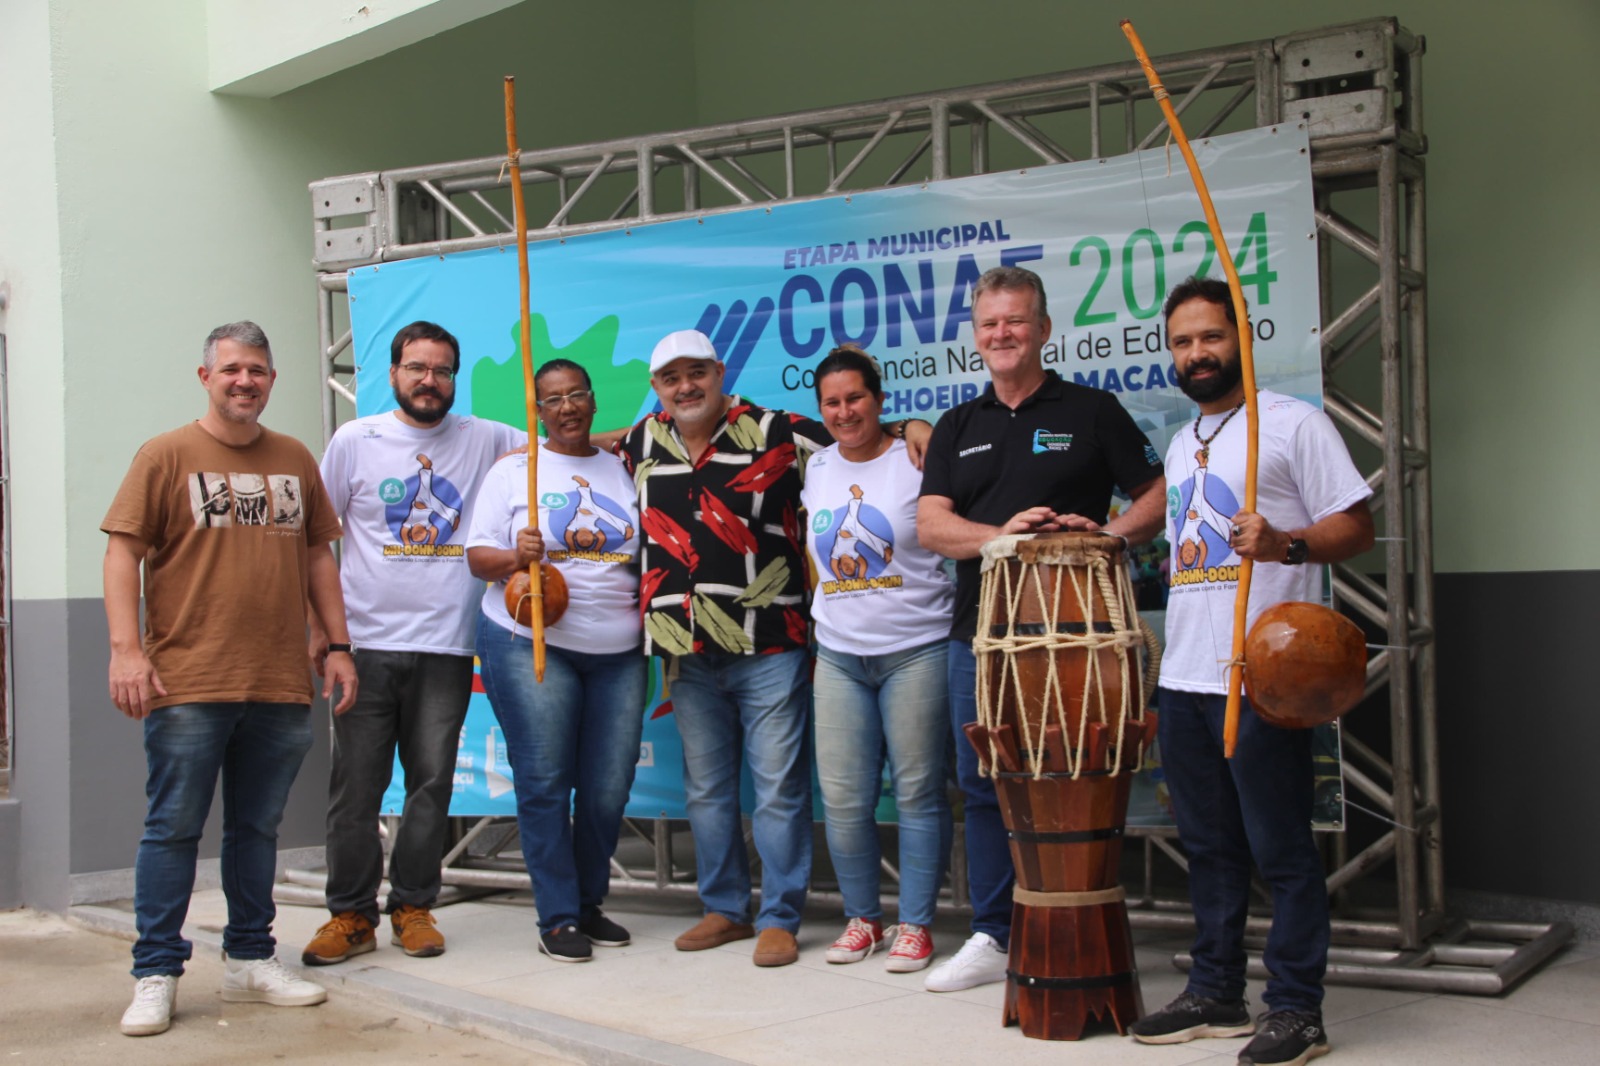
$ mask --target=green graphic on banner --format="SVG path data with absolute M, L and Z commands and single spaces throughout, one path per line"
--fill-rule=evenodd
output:
M 594 432 L 602 432 L 631 425 L 650 390 L 648 363 L 643 359 L 629 359 L 618 365 L 614 357 L 621 323 L 615 314 L 602 317 L 566 347 L 558 347 L 552 341 L 547 320 L 543 315 L 533 314 L 530 323 L 531 346 L 535 368 L 554 358 L 566 358 L 584 367 L 593 381 L 597 409 Z M 471 375 L 472 414 L 527 429 L 519 323 L 513 323 L 509 331 L 511 354 L 501 362 L 487 357 L 472 362 Z

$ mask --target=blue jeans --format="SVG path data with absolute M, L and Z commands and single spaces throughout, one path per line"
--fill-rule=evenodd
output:
M 610 865 L 638 762 L 646 691 L 646 659 L 639 650 L 610 654 L 584 654 L 547 645 L 546 673 L 542 684 L 534 680 L 531 642 L 479 614 L 477 641 L 484 687 L 503 732 L 516 793 L 518 825 L 525 863 L 531 878 L 541 933 L 576 923 L 599 908 L 609 889 Z
M 754 785 L 753 840 L 762 864 L 762 899 L 755 925 L 798 931 L 812 860 L 812 802 L 810 782 L 808 655 L 794 650 L 771 655 L 692 654 L 678 658 L 678 676 L 672 687 L 672 704 L 683 747 L 686 806 L 695 844 L 698 888 L 705 910 L 738 922 L 750 921 L 752 882 L 743 834 L 740 801 L 741 752 L 748 761 Z
M 885 655 L 859 656 L 819 648 L 814 685 L 817 766 L 822 793 L 828 847 L 843 897 L 846 916 L 881 920 L 883 913 L 879 897 L 881 853 L 874 813 L 880 797 L 883 761 L 887 753 L 898 814 L 900 853 L 899 922 L 929 925 L 933 921 L 939 884 L 948 863 L 952 828 L 946 788 L 948 740 L 947 640 Z
M 181 934 L 195 880 L 198 845 L 221 775 L 223 812 L 220 871 L 229 912 L 222 943 L 227 955 L 240 959 L 265 959 L 274 955 L 272 888 L 276 873 L 277 831 L 291 786 L 312 741 L 308 705 L 241 702 L 185 704 L 156 709 L 144 721 L 144 743 L 147 760 L 147 816 L 137 854 L 134 904 L 138 937 L 133 949 L 133 976 L 181 975 L 193 947 Z
M 967 724 L 976 721 L 976 660 L 969 641 L 949 641 L 949 685 L 951 726 L 958 782 L 964 794 L 964 829 L 969 895 L 973 913 L 971 928 L 994 938 L 1003 949 L 1009 946 L 1014 870 L 1008 837 L 992 779 L 979 775 L 977 754 L 962 729 Z
M 1312 832 L 1313 774 L 1310 731 L 1282 729 L 1265 723 L 1243 701 L 1234 759 L 1224 759 L 1221 742 L 1226 697 L 1160 688 L 1158 732 L 1162 765 L 1172 798 L 1180 840 L 1188 854 L 1190 891 L 1196 926 L 1188 991 L 1213 998 L 1236 999 L 1245 993 L 1246 957 L 1242 942 L 1249 903 L 1252 858 L 1272 894 L 1273 919 L 1263 959 L 1271 975 L 1263 998 L 1271 1009 L 1320 1010 L 1330 933 L 1324 869 Z
M 402 906 L 432 908 L 438 896 L 460 733 L 471 694 L 473 668 L 471 656 L 358 649 L 355 658 L 359 684 L 356 703 L 344 714 L 333 717 L 333 744 L 327 819 L 327 906 L 332 913 L 357 912 L 377 924 L 377 894 L 385 867 L 378 825 L 383 796 L 391 781 L 397 747 L 405 776 L 404 807 L 389 859 L 388 909 L 392 912 Z

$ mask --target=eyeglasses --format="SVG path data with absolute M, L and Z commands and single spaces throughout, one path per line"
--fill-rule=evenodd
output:
M 569 402 L 576 407 L 582 407 L 588 405 L 592 400 L 595 393 L 591 390 L 579 390 L 566 394 L 541 398 L 537 400 L 537 405 L 540 410 L 546 412 L 552 412 L 557 410 L 565 403 Z
M 451 383 L 455 376 L 455 371 L 449 368 L 434 367 L 416 363 L 400 364 L 399 369 L 411 378 L 421 380 L 431 373 L 436 381 L 443 383 Z

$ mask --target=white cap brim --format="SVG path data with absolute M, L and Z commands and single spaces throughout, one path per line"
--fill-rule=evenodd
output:
M 682 330 L 668 334 L 654 347 L 648 368 L 653 375 L 678 359 L 685 358 L 721 362 L 720 357 L 708 336 L 696 330 Z

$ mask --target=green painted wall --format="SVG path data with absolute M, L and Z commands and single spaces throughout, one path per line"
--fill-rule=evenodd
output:
M 225 318 L 256 317 L 275 339 L 282 372 L 269 422 L 314 442 L 318 438 L 315 327 L 306 182 L 334 174 L 499 152 L 500 74 L 519 73 L 525 144 L 569 143 L 1111 62 L 1127 56 L 1112 10 L 1100 3 L 1018 0 L 997 17 L 948 0 L 901 4 L 817 0 L 797 6 L 727 0 L 522 4 L 270 101 L 207 94 L 203 0 L 144 5 L 49 2 L 56 160 L 27 159 L 56 197 L 61 271 L 59 327 L 33 302 L 9 315 L 13 337 L 60 334 L 62 400 L 51 401 L 49 373 L 13 375 L 13 406 L 44 419 L 39 447 L 64 454 L 65 477 L 18 470 L 18 499 L 65 503 L 65 539 L 50 522 L 18 530 L 18 557 L 46 561 L 17 586 L 20 595 L 98 595 L 99 517 L 138 442 L 199 412 L 200 394 L 189 384 L 203 333 Z M 1600 42 L 1600 8 L 1586 0 L 1541 0 L 1468 19 L 1448 0 L 1297 6 L 1247 0 L 1221 7 L 1152 0 L 1133 9 L 1156 54 L 1245 40 L 1390 12 L 1430 41 L 1426 69 L 1438 568 L 1460 571 L 1594 568 L 1585 533 L 1600 513 L 1593 498 L 1548 487 L 1584 480 L 1582 363 L 1588 332 L 1586 250 L 1600 235 L 1600 203 L 1582 186 L 1600 150 L 1574 135 L 1570 102 L 1592 97 L 1582 72 Z M 1514 97 L 1512 79 L 1538 89 Z
M 97 524 L 138 443 L 202 412 L 193 372 L 205 331 L 228 318 L 255 317 L 275 340 L 281 376 L 267 422 L 314 444 L 321 436 L 308 182 L 326 176 L 501 152 L 500 76 L 518 74 L 525 146 L 581 142 L 1126 60 L 1115 6 L 1078 0 L 1018 0 L 993 11 L 947 0 L 778 3 L 750 0 L 534 0 L 267 101 L 207 93 L 203 0 L 5 0 L 0 6 L 0 279 L 12 288 L 0 325 L 9 340 L 15 594 L 29 621 L 19 629 L 18 709 L 30 716 L 18 750 L 33 753 L 15 780 L 40 818 L 27 866 L 41 884 L 65 869 L 66 811 L 94 809 L 82 797 L 136 792 L 123 723 L 103 704 L 104 638 L 80 615 L 72 636 L 62 597 L 97 616 L 103 539 Z M 1600 201 L 1588 188 L 1600 151 L 1583 136 L 1591 57 L 1600 52 L 1600 7 L 1591 0 L 1536 0 L 1471 15 L 1450 0 L 1396 0 L 1390 5 L 1151 0 L 1128 6 L 1156 55 L 1391 14 L 1431 42 L 1426 67 L 1438 562 L 1463 629 L 1470 626 L 1480 573 L 1598 569 L 1587 535 L 1600 513 L 1591 494 L 1588 365 L 1594 271 L 1585 255 L 1600 239 Z M 1448 678 L 1448 736 L 1499 767 L 1497 666 L 1462 641 Z M 1456 877 L 1464 887 L 1593 898 L 1591 874 L 1576 888 L 1515 874 L 1492 852 Z M 1579 690 L 1574 658 L 1555 650 L 1529 668 L 1548 685 L 1532 703 L 1559 712 Z M 1459 823 L 1478 833 L 1476 773 L 1455 772 Z M 1519 787 L 1533 823 L 1555 825 L 1572 804 Z M 1566 607 L 1564 575 L 1550 574 L 1529 603 Z M 294 826 L 296 844 L 318 840 L 316 816 Z M 1556 614 L 1557 630 L 1570 644 L 1582 625 Z M 1582 765 L 1562 763 L 1555 778 L 1582 781 Z
M 502 75 L 518 75 L 521 138 L 529 147 L 682 127 L 694 122 L 693 73 L 678 57 L 690 51 L 688 3 L 525 3 L 271 100 L 234 98 L 208 93 L 203 0 L 166 0 L 158 4 L 56 1 L 50 4 L 62 278 L 66 478 L 66 569 L 41 575 L 26 595 L 99 597 L 103 539 L 98 522 L 140 442 L 202 413 L 204 398 L 193 376 L 205 334 L 220 321 L 253 317 L 273 340 L 280 375 L 265 422 L 320 447 L 316 312 L 308 181 L 344 173 L 503 152 Z M 31 557 L 30 533 L 18 527 L 16 559 Z M 18 470 L 19 491 L 31 472 Z
M 1589 462 L 1597 444 L 1587 368 L 1593 343 L 1592 250 L 1600 240 L 1600 199 L 1591 192 L 1600 149 L 1586 133 L 1581 103 L 1595 100 L 1591 65 L 1600 48 L 1600 7 L 1591 0 L 1533 0 L 1510 7 L 1439 0 L 1297 4 L 1258 0 L 1213 4 L 1166 0 L 1114 5 L 1084 0 L 1016 0 L 992 10 L 950 0 L 891 3 L 827 0 L 788 5 L 697 0 L 698 120 L 715 122 L 1124 61 L 1131 57 L 1116 20 L 1132 16 L 1154 56 L 1255 39 L 1388 14 L 1428 40 L 1424 85 L 1427 155 L 1437 568 L 1443 571 L 1594 569 L 1600 561 L 1590 533 L 1600 518 Z
M 17 563 L 6 576 L 12 597 L 57 595 L 66 565 L 65 401 L 60 340 L 62 321 L 62 264 L 57 215 L 55 141 L 49 86 L 51 58 L 49 14 L 47 0 L 11 0 L 0 7 L 0 287 L 7 305 L 0 309 L 0 333 L 6 337 L 8 363 L 6 425 L 11 447 L 25 452 L 26 464 L 13 453 L 12 507 L 21 527 L 12 531 Z

